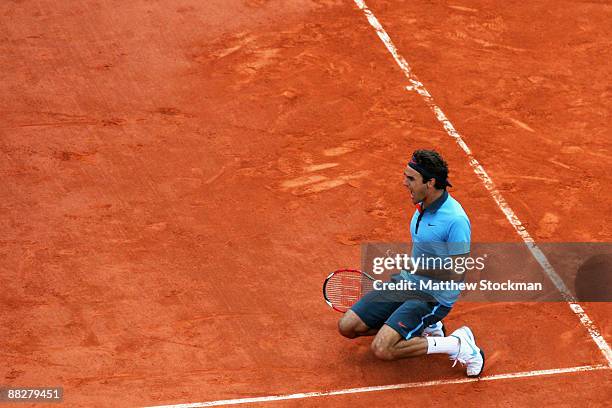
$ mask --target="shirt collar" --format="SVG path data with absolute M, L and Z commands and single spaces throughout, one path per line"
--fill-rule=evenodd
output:
M 429 207 L 425 208 L 426 211 L 431 212 L 436 212 L 445 202 L 448 198 L 449 196 L 448 191 L 444 190 L 443 194 L 437 199 L 432 203 L 431 203 Z M 419 208 L 422 208 L 422 204 L 421 202 Z

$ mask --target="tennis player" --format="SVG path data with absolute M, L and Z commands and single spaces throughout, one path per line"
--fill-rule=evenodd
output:
M 468 377 L 477 377 L 482 373 L 484 365 L 484 352 L 477 346 L 472 331 L 466 326 L 457 329 L 449 336 L 444 336 L 445 330 L 441 320 L 450 312 L 460 293 L 456 290 L 419 290 L 416 297 L 403 301 L 381 301 L 376 291 L 369 292 L 344 314 L 338 325 L 340 333 L 347 338 L 362 336 L 375 336 L 371 348 L 376 357 L 385 360 L 393 360 L 430 354 L 447 354 L 454 362 L 453 367 L 458 362 L 465 365 Z M 469 219 L 461 206 L 446 190 L 449 185 L 447 164 L 437 152 L 429 150 L 416 150 L 404 171 L 404 184 L 409 191 L 413 202 L 417 207 L 410 224 L 413 245 L 412 257 L 439 257 L 444 259 L 468 256 L 470 251 L 471 231 Z M 415 287 L 422 287 L 418 281 L 441 282 L 442 271 L 433 269 L 419 271 L 416 275 L 402 269 L 399 278 L 415 282 Z

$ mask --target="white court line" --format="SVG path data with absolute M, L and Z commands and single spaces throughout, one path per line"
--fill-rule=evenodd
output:
M 364 0 L 353 0 L 364 13 L 370 24 L 376 31 L 379 37 L 404 73 L 411 85 L 405 88 L 410 91 L 416 91 L 424 100 L 426 104 L 434 113 L 438 121 L 442 124 L 448 135 L 452 137 L 465 153 L 473 170 L 480 179 L 510 223 L 514 228 L 548 277 L 560 292 L 572 311 L 576 314 L 607 361 L 609 366 L 612 367 L 612 350 L 596 326 L 570 292 L 565 284 L 509 205 L 495 185 L 493 181 L 482 166 L 474 157 L 471 150 L 424 86 L 412 72 L 408 63 L 399 53 L 391 39 L 378 20 L 367 6 Z
M 582 366 L 556 369 L 540 370 L 484 376 L 480 378 L 466 378 L 419 382 L 376 386 L 362 387 L 320 392 L 313 392 L 278 395 L 244 398 L 220 400 L 203 402 L 147 407 L 150 408 L 188 408 L 218 406 L 237 405 L 241 404 L 288 400 L 362 393 L 382 391 L 436 386 L 468 383 L 484 381 L 508 380 L 521 378 L 546 376 L 600 370 L 606 370 L 611 368 L 605 365 L 596 365 L 594 366 Z

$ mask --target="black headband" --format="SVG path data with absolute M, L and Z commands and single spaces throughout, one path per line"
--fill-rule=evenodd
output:
M 418 172 L 423 176 L 424 180 L 428 180 L 434 178 L 439 183 L 444 185 L 444 187 L 449 186 L 447 187 L 452 187 L 451 183 L 450 183 L 446 177 L 442 178 L 434 175 L 424 168 L 417 163 L 416 162 L 413 158 L 408 164 L 411 168 Z

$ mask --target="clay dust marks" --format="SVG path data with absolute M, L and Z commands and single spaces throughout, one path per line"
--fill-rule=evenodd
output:
M 512 117 L 504 113 L 496 111 L 492 109 L 482 106 L 477 105 L 473 105 L 473 107 L 490 115 L 500 119 L 509 123 L 520 129 L 533 133 L 537 132 L 534 129 L 524 122 L 518 119 Z
M 225 76 L 233 79 L 233 86 L 241 88 L 261 78 L 280 72 L 287 59 L 287 53 L 283 50 L 290 47 L 289 40 L 300 37 L 300 34 L 281 32 L 260 33 L 240 32 L 211 44 L 201 46 L 190 56 L 194 61 L 203 67 L 206 74 L 215 77 Z
M 270 42 L 251 33 L 243 32 L 212 45 L 208 49 L 193 56 L 193 59 L 198 63 L 218 69 L 220 66 L 224 66 L 224 70 L 229 68 L 235 75 L 239 77 L 238 84 L 250 83 L 256 73 L 262 69 L 271 65 L 275 65 L 280 59 L 280 55 L 281 49 L 273 46 L 266 46 L 266 42 Z M 217 72 L 214 68 L 209 72 Z
M 309 175 L 307 176 L 300 177 L 293 179 L 284 181 L 282 184 L 282 188 L 287 189 L 298 187 L 314 183 L 323 181 L 329 179 L 325 176 L 319 175 Z
M 332 156 L 330 157 L 343 155 L 352 151 L 353 149 L 349 147 L 341 146 L 340 147 L 336 147 L 324 150 L 323 153 L 326 156 Z
M 475 13 L 479 11 L 476 9 L 463 6 L 455 5 L 448 5 L 449 8 L 457 10 L 466 12 L 470 12 Z
M 315 163 L 315 154 L 301 151 L 300 155 L 303 162 L 301 167 L 294 163 L 298 158 L 293 159 L 286 157 L 279 159 L 279 164 L 282 164 L 285 175 L 294 177 L 286 179 L 280 183 L 280 190 L 289 191 L 294 195 L 299 196 L 319 193 L 346 185 L 357 188 L 361 186 L 359 180 L 366 177 L 372 172 L 370 170 L 354 169 L 347 171 L 346 167 L 349 163 L 344 163 L 341 157 L 352 152 L 358 151 L 364 142 L 356 140 L 348 140 L 337 146 L 326 148 L 317 154 L 327 157 L 334 157 L 339 161 L 330 161 Z M 350 165 L 354 166 L 355 162 L 350 160 Z
M 338 166 L 340 164 L 338 163 L 320 163 L 322 164 L 311 165 L 304 168 L 304 170 L 308 172 L 312 172 L 326 169 Z
M 479 16 L 479 21 L 471 14 L 480 12 L 475 9 L 467 7 L 454 5 L 448 5 L 449 8 L 463 12 L 464 13 L 453 13 L 450 18 L 456 28 L 445 33 L 446 38 L 454 42 L 461 42 L 465 43 L 472 42 L 480 46 L 487 51 L 495 51 L 496 48 L 520 53 L 528 51 L 527 49 L 506 44 L 503 42 L 507 41 L 506 35 L 509 31 L 509 24 L 500 16 L 489 17 Z
M 525 123 L 516 119 L 509 117 L 506 118 L 513 124 L 518 127 L 533 133 L 535 133 L 535 130 L 534 130 L 529 126 Z
M 550 212 L 546 212 L 539 222 L 538 227 L 536 231 L 536 235 L 540 238 L 552 238 L 554 235 L 559 225 L 560 220 L 558 215 Z
M 318 193 L 345 185 L 358 186 L 354 181 L 370 174 L 370 171 L 364 170 L 354 173 L 335 176 L 336 177 L 330 177 L 322 175 L 311 175 L 303 176 L 293 179 L 287 180 L 281 183 L 281 189 L 285 191 L 290 190 L 293 195 L 305 195 Z

